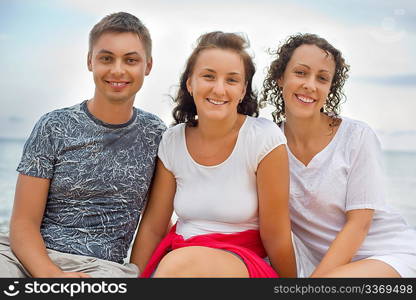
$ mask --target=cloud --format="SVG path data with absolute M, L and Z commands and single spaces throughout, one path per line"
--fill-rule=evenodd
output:
M 345 109 L 350 117 L 366 121 L 375 128 L 416 129 L 411 112 L 416 111 L 416 103 L 412 100 L 416 62 L 415 55 L 416 36 L 410 28 L 401 26 L 400 20 L 414 12 L 402 0 L 396 8 L 406 8 L 403 15 L 395 15 L 393 6 L 364 1 L 366 7 L 374 6 L 374 10 L 360 11 L 372 15 L 372 22 L 360 17 L 360 22 L 355 23 L 356 16 L 350 8 L 337 11 L 325 2 L 281 1 L 216 1 L 208 3 L 187 1 L 170 2 L 157 0 L 151 1 L 93 1 L 70 0 L 45 2 L 41 8 L 31 10 L 32 14 L 26 23 L 22 23 L 21 10 L 15 10 L 7 19 L 10 26 L 2 29 L 3 34 L 11 42 L 3 43 L 0 52 L 0 68 L 5 71 L 0 77 L 0 87 L 3 91 L 1 104 L 8 109 L 0 111 L 0 117 L 21 115 L 25 120 L 19 128 L 11 132 L 27 137 L 36 120 L 43 114 L 54 109 L 71 105 L 92 97 L 94 89 L 92 78 L 85 65 L 88 33 L 92 26 L 106 14 L 118 11 L 127 11 L 139 16 L 149 28 L 153 39 L 154 67 L 137 96 L 135 105 L 158 115 L 167 123 L 171 122 L 172 103 L 167 94 L 173 95 L 181 73 L 198 36 L 205 32 L 216 30 L 243 32 L 248 35 L 257 70 L 254 80 L 255 88 L 260 89 L 265 75 L 265 69 L 273 58 L 266 53 L 268 48 L 275 49 L 287 36 L 297 32 L 314 32 L 326 38 L 342 51 L 351 67 L 351 71 Z M 406 35 L 395 43 L 377 39 L 371 32 L 380 34 L 402 32 Z M 395 23 L 385 19 L 389 17 L 396 16 Z M 21 6 L 27 15 L 29 8 Z M 46 13 L 55 17 L 45 17 Z M 269 116 L 269 111 L 261 114 Z M 396 104 L 390 104 L 393 98 Z
M 20 123 L 24 121 L 25 120 L 21 117 L 16 115 L 13 115 L 8 117 L 8 121 L 12 123 Z
M 402 74 L 404 75 L 399 75 L 383 76 L 379 77 L 375 76 L 371 77 L 355 77 L 354 80 L 355 80 L 372 84 L 374 84 L 386 86 L 386 85 L 391 86 L 416 86 L 416 74 Z
M 402 131 L 384 131 L 380 130 L 376 131 L 377 135 L 380 139 L 383 150 L 392 151 L 413 152 L 416 148 L 416 130 Z

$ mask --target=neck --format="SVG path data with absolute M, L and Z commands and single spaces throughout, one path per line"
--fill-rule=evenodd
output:
M 87 102 L 87 106 L 90 113 L 95 117 L 100 120 L 106 123 L 111 124 L 122 124 L 128 122 L 131 118 L 133 114 L 133 109 L 134 97 L 128 100 L 112 101 L 101 96 L 96 92 L 93 98 Z
M 323 134 L 329 132 L 329 118 L 325 114 L 321 113 L 311 118 L 303 119 L 294 117 L 288 114 L 286 117 L 285 128 L 285 135 L 292 143 L 297 144 L 307 144 Z
M 211 140 L 220 139 L 226 136 L 235 130 L 239 129 L 244 120 L 244 115 L 238 114 L 236 114 L 228 118 L 221 121 L 215 120 L 209 120 L 202 118 L 198 120 L 197 130 L 198 130 L 202 138 L 206 140 Z

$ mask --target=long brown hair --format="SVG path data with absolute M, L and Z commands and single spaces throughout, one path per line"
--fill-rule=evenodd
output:
M 255 71 L 255 67 L 251 57 L 246 51 L 249 45 L 247 40 L 235 33 L 226 33 L 219 31 L 202 34 L 198 39 L 197 45 L 191 54 L 187 61 L 185 70 L 181 76 L 179 89 L 176 96 L 172 99 L 176 104 L 173 110 L 174 125 L 181 123 L 185 123 L 190 126 L 197 126 L 197 113 L 193 98 L 187 90 L 186 82 L 192 74 L 198 56 L 203 50 L 212 48 L 227 49 L 234 51 L 241 56 L 244 63 L 245 75 L 245 80 L 247 85 L 246 92 L 242 101 L 238 105 L 237 109 L 238 113 L 258 117 L 258 107 L 257 96 L 255 92 L 252 88 L 252 81 Z

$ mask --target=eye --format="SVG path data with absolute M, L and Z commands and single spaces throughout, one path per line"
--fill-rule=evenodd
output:
M 295 74 L 299 76 L 303 76 L 307 73 L 306 72 L 298 70 L 294 71 Z
M 134 64 L 138 62 L 138 60 L 133 58 L 127 58 L 126 60 L 128 64 Z
M 329 80 L 327 77 L 323 76 L 319 76 L 318 79 L 323 82 L 328 82 Z
M 207 79 L 211 80 L 215 78 L 214 75 L 210 74 L 205 74 L 201 76 Z
M 237 83 L 240 81 L 238 79 L 234 78 L 231 78 L 227 79 L 228 82 L 233 83 Z
M 106 63 L 111 62 L 112 58 L 111 56 L 102 56 L 98 59 L 104 63 Z

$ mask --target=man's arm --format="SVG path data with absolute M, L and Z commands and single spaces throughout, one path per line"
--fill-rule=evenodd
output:
M 10 239 L 11 249 L 19 260 L 33 277 L 90 277 L 82 272 L 63 272 L 58 266 L 53 263 L 49 257 L 42 237 L 40 233 L 40 228 L 45 208 L 49 190 L 50 180 L 46 179 L 19 174 L 16 186 L 15 197 L 10 226 Z

